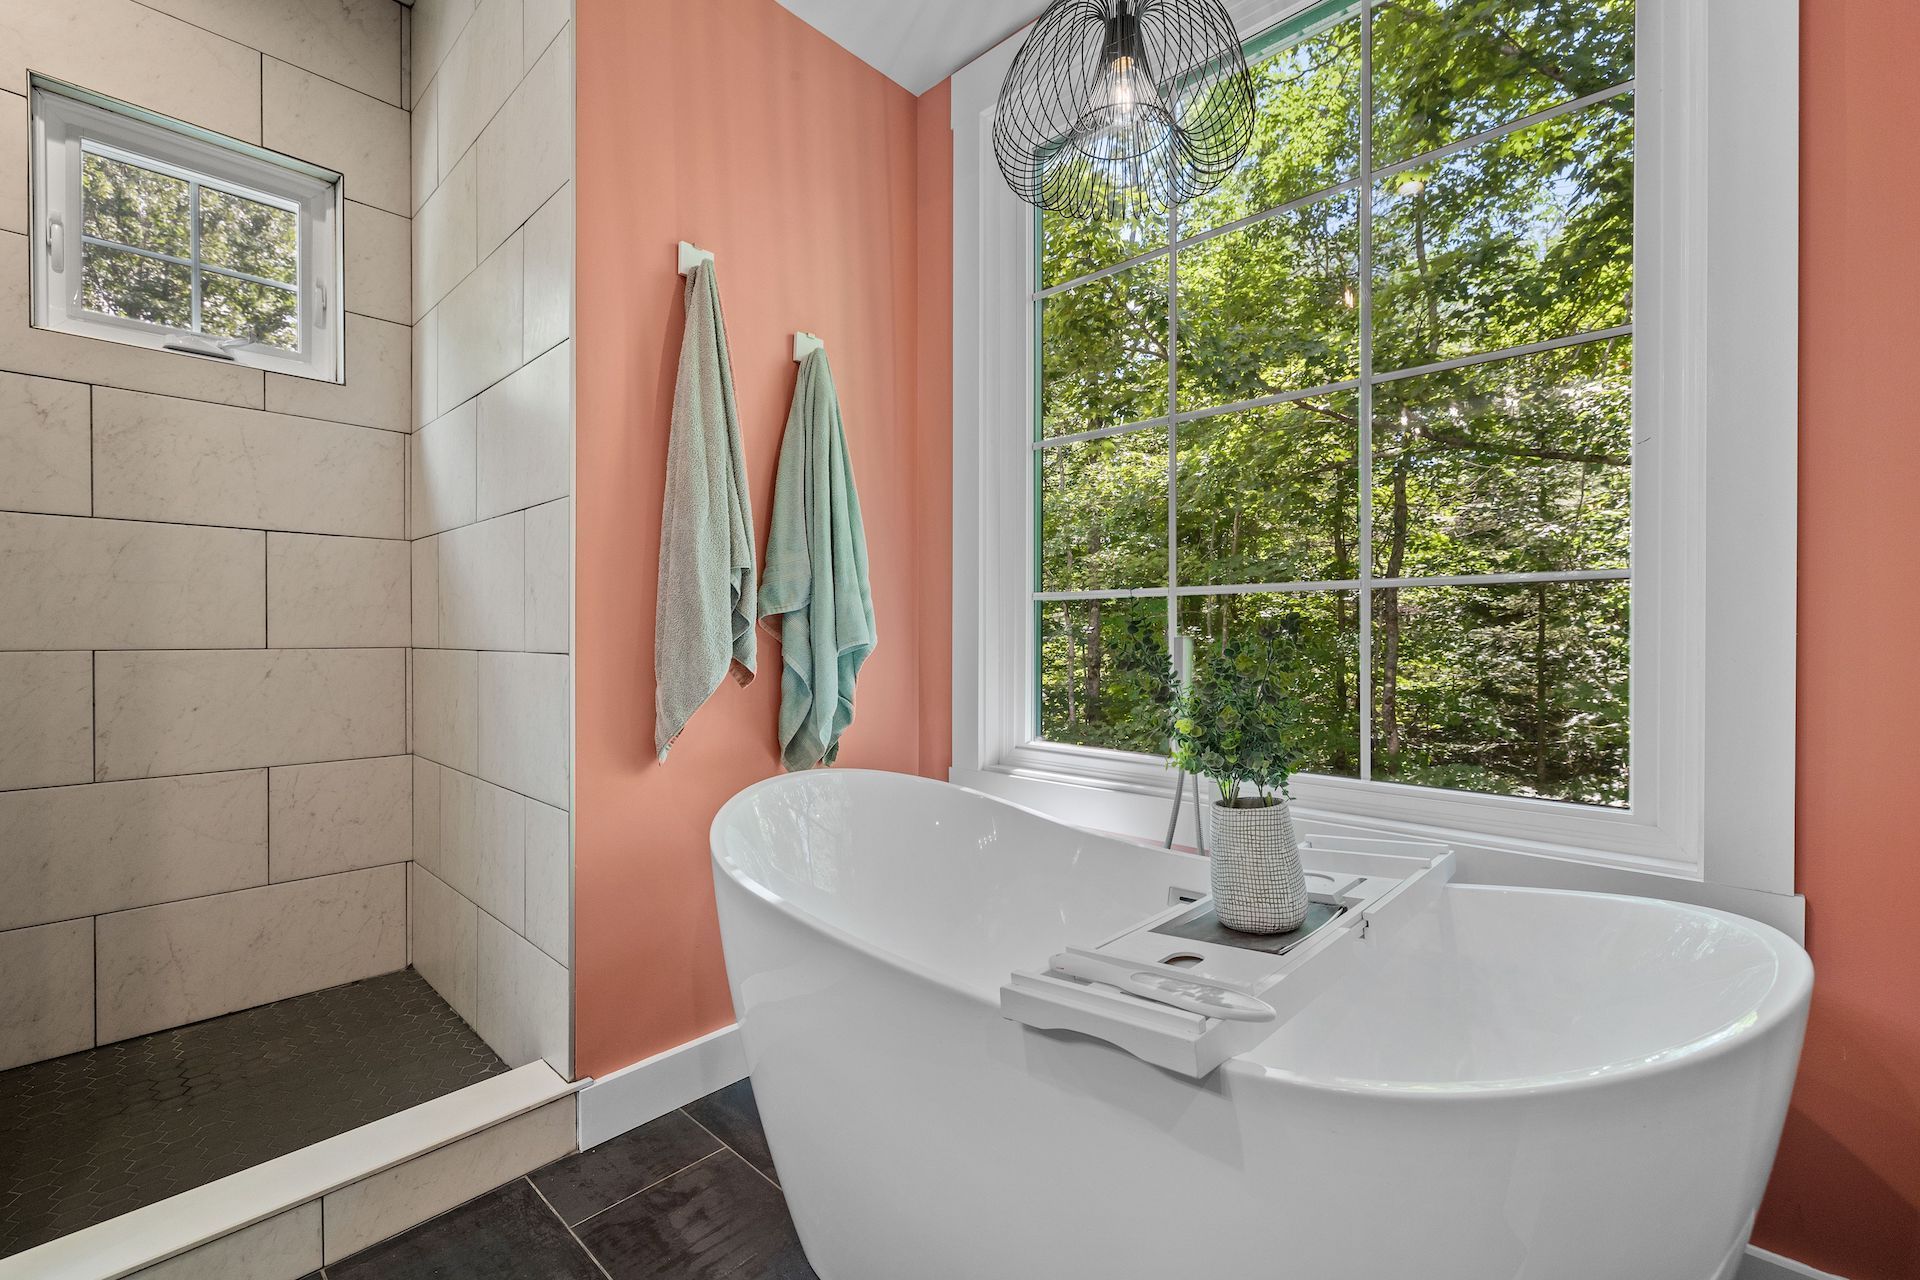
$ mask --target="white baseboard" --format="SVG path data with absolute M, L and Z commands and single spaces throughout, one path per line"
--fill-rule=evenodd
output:
M 579 1093 L 579 1147 L 584 1150 L 657 1118 L 747 1076 L 747 1065 L 737 1025 L 728 1026 L 597 1079 Z
M 1747 1259 L 1739 1274 L 1738 1280 L 1844 1280 L 1844 1278 L 1814 1269 L 1796 1261 L 1750 1246 L 1747 1252 Z

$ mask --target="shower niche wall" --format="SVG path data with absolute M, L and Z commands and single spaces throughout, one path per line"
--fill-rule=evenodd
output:
M 571 1067 L 567 679 L 570 485 L 571 61 L 569 9 L 518 0 L 237 4 L 224 0 L 0 0 L 0 891 L 0 1259 L 531 1062 Z M 36 218 L 30 195 L 30 75 L 39 74 L 341 175 L 343 381 L 333 382 L 33 327 L 27 317 Z M 164 245 L 140 261 L 164 272 Z

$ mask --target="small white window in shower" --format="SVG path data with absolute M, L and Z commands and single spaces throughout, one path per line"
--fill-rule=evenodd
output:
M 38 327 L 312 379 L 342 381 L 340 302 L 341 175 L 38 76 L 33 82 L 33 323 Z

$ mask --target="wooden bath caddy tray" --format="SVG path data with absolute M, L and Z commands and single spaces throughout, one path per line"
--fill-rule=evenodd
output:
M 1360 947 L 1435 905 L 1454 868 L 1454 855 L 1445 845 L 1406 841 L 1332 838 L 1303 842 L 1301 849 L 1310 899 L 1309 919 L 1297 931 L 1275 935 L 1240 934 L 1219 924 L 1209 897 L 1173 885 L 1168 908 L 1117 935 L 1091 946 L 1068 946 L 1042 970 L 1015 972 L 1001 990 L 1002 1016 L 1037 1029 L 1072 1031 L 1105 1040 L 1150 1063 L 1197 1079 L 1211 1074 L 1221 1063 L 1258 1045 L 1342 976 Z

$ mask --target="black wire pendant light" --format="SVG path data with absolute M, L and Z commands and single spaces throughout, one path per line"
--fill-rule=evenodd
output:
M 1232 20 L 1220 0 L 1053 0 L 1040 16 L 1008 72 L 1000 93 L 993 131 L 996 159 L 1011 189 L 1028 203 L 1082 220 L 1138 218 L 1150 211 L 1164 211 L 1215 188 L 1241 161 L 1252 141 L 1254 121 L 1253 85 Z

